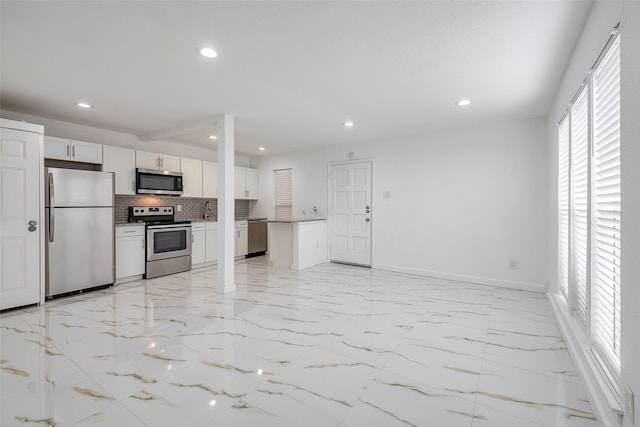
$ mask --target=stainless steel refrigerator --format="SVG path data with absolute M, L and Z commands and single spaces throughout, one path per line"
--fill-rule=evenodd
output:
M 46 296 L 50 297 L 75 291 L 113 284 L 115 280 L 114 215 L 114 173 L 82 170 L 54 168 L 45 168 L 46 270 Z

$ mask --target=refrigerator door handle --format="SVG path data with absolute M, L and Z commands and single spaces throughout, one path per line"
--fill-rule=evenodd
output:
M 49 217 L 49 242 L 53 242 L 55 234 L 55 197 L 54 182 L 53 173 L 49 173 Z

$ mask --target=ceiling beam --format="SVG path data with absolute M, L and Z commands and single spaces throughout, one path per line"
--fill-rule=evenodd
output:
M 157 140 L 163 140 L 191 133 L 204 128 L 210 128 L 212 125 L 216 127 L 220 116 L 212 116 L 192 122 L 166 129 L 146 133 L 138 135 L 139 140 L 147 142 Z

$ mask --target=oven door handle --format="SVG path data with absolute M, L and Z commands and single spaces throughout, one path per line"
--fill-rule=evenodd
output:
M 147 226 L 147 229 L 152 230 L 173 229 L 180 228 L 184 229 L 188 231 L 191 229 L 191 225 L 179 224 L 168 224 L 164 225 L 155 225 Z

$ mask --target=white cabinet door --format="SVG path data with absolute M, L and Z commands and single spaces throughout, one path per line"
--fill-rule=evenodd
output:
M 205 253 L 206 247 L 205 243 L 206 233 L 204 229 L 204 223 L 201 230 L 198 229 L 194 230 L 192 228 L 192 255 L 191 253 L 192 261 L 192 265 L 196 265 L 201 264 L 205 262 Z
M 203 161 L 203 173 L 202 192 L 204 198 L 217 198 L 217 163 L 205 161 Z
M 133 276 L 143 275 L 145 272 L 145 231 L 144 226 L 134 227 L 116 227 L 116 280 Z
M 71 140 L 71 151 L 70 160 L 95 164 L 103 164 L 103 150 L 102 144 L 98 144 L 89 142 L 81 141 Z
M 166 155 L 164 154 L 158 154 L 160 165 L 159 169 L 167 171 L 177 172 L 180 171 L 181 165 L 181 158 L 177 156 Z
M 62 138 L 48 136 L 44 136 L 44 154 L 45 158 L 52 159 L 65 160 L 69 160 L 70 156 L 70 140 Z
M 237 240 L 236 238 L 236 247 L 235 256 L 246 256 L 248 253 L 248 228 L 238 228 L 236 231 Z
M 159 161 L 158 154 L 149 152 L 141 151 L 136 151 L 136 168 L 153 169 L 159 169 Z
M 251 168 L 246 168 L 246 181 L 247 199 L 256 200 L 258 199 L 258 170 Z
M 246 168 L 237 166 L 235 166 L 234 169 L 235 176 L 234 185 L 235 189 L 234 193 L 235 195 L 235 199 L 247 199 L 246 188 Z
M 203 162 L 200 160 L 185 158 L 181 158 L 181 165 L 180 170 L 183 175 L 183 192 L 182 197 L 196 197 L 201 198 L 203 195 Z
M 1 127 L 0 132 L 0 204 L 0 278 L 0 310 L 41 302 L 41 266 L 42 268 L 40 243 L 44 237 L 41 210 L 40 190 L 42 165 L 41 160 L 42 134 Z M 2 120 L 3 125 L 11 125 L 12 121 Z M 18 122 L 16 128 L 29 126 Z
M 217 229 L 206 229 L 206 239 L 205 260 L 207 263 L 212 262 L 217 262 Z
M 103 148 L 103 171 L 115 173 L 115 194 L 122 195 L 135 195 L 135 175 L 136 159 L 135 150 L 124 148 L 105 145 Z

